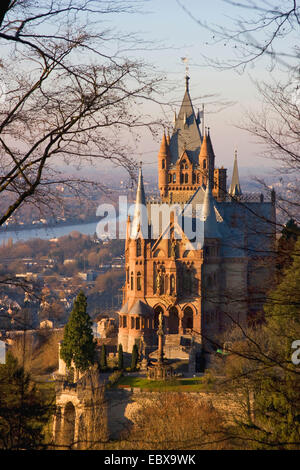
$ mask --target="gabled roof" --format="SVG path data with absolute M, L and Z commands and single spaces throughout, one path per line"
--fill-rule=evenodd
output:
M 173 134 L 170 140 L 170 144 L 171 164 L 175 164 L 182 154 L 185 149 L 191 162 L 198 164 L 198 158 L 201 146 L 202 137 L 196 115 L 195 115 L 189 92 L 188 81 L 188 77 L 186 77 L 186 89 L 178 116 L 177 115 Z

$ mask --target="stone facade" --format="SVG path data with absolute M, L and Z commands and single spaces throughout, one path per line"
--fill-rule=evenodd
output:
M 132 219 L 128 218 L 125 250 L 126 280 L 124 291 L 123 305 L 119 313 L 119 329 L 118 342 L 122 344 L 124 351 L 130 353 L 134 344 L 143 336 L 149 353 L 157 347 L 158 316 L 162 312 L 164 320 L 164 331 L 167 336 L 190 336 L 194 349 L 209 351 L 214 350 L 214 338 L 236 323 L 245 325 L 250 314 L 254 315 L 261 307 L 270 274 L 275 233 L 275 192 L 268 200 L 261 195 L 243 195 L 238 179 L 237 158 L 235 154 L 233 190 L 227 193 L 226 168 L 215 168 L 215 156 L 209 129 L 202 135 L 199 127 L 200 119 L 194 112 L 189 92 L 187 76 L 185 96 L 171 137 L 164 134 L 158 156 L 158 182 L 161 198 L 160 204 L 147 203 L 143 183 L 142 169 L 140 169 L 136 200 L 136 209 Z M 201 241 L 194 242 L 185 228 L 189 221 L 192 227 L 200 223 Z M 169 207 L 169 220 L 163 220 L 163 211 Z M 179 215 L 170 209 L 178 202 Z M 147 208 L 145 215 L 141 208 L 144 204 Z

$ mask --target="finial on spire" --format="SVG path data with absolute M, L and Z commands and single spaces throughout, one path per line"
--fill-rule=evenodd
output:
M 237 156 L 237 148 L 234 153 L 234 163 L 232 177 L 231 186 L 230 184 L 229 194 L 232 196 L 237 196 L 237 197 L 242 195 L 242 191 L 240 186 L 238 169 Z
M 182 57 L 181 59 L 184 64 L 185 62 L 186 69 L 186 73 L 185 77 L 186 83 L 186 91 L 189 91 L 189 78 L 190 80 L 189 73 L 189 68 L 188 64 L 189 60 L 187 57 Z

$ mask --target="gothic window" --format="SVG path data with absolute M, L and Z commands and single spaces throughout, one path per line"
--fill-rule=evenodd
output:
M 137 290 L 140 291 L 141 289 L 141 274 L 139 271 L 137 274 Z
M 206 169 L 206 161 L 204 158 L 203 163 L 203 169 Z
M 188 175 L 186 172 L 185 177 L 185 183 L 188 183 Z
M 173 294 L 175 291 L 175 276 L 172 274 L 170 277 L 170 294 Z
M 136 255 L 137 257 L 141 256 L 141 240 L 139 237 L 136 242 Z
M 180 182 L 181 184 L 184 183 L 184 176 L 182 173 L 180 176 Z
M 134 287 L 134 279 L 133 272 L 131 272 L 130 282 L 131 286 L 132 287 L 130 287 L 132 291 Z
M 186 329 L 193 329 L 193 311 L 191 307 L 186 307 L 184 310 L 183 323 L 183 327 Z
M 168 282 L 169 280 L 168 275 L 165 275 L 164 284 L 164 290 L 166 294 L 168 291 Z
M 177 174 L 173 173 L 173 183 L 176 183 L 176 175 Z
M 192 177 L 192 183 L 195 184 L 196 180 L 196 176 L 193 172 Z

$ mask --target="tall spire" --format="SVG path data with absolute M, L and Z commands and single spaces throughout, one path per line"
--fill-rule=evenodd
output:
M 131 238 L 136 238 L 141 229 L 143 233 L 148 230 L 147 212 L 146 205 L 146 199 L 143 180 L 142 169 L 142 162 L 140 162 L 138 181 L 134 211 L 131 227 L 131 232 L 130 234 Z
M 170 141 L 170 163 L 175 164 L 181 157 L 184 150 L 186 150 L 189 160 L 194 164 L 198 164 L 198 157 L 201 145 L 202 138 L 200 129 L 197 121 L 197 117 L 194 111 L 189 91 L 189 77 L 186 73 L 185 80 L 185 91 L 181 106 L 178 115 L 175 114 L 175 123 L 172 135 Z M 186 141 L 186 148 L 184 149 L 184 144 Z
M 141 204 L 146 205 L 146 199 L 145 195 L 143 179 L 142 168 L 142 162 L 140 162 L 139 171 L 138 182 L 136 196 L 136 205 Z
M 168 154 L 168 143 L 166 135 L 164 130 L 164 132 L 163 135 L 159 152 L 159 157 L 166 157 Z
M 240 196 L 242 193 L 241 187 L 240 187 L 238 170 L 237 157 L 237 150 L 235 150 L 234 166 L 233 168 L 232 179 L 229 191 L 229 194 L 232 196 Z
M 214 200 L 211 189 L 211 185 L 207 184 L 202 211 L 202 219 L 204 223 L 204 238 L 220 238 L 221 236 L 219 231 L 218 224 L 216 217 L 215 209 L 214 204 Z
M 214 168 L 215 156 L 210 136 L 209 129 L 208 127 L 208 131 L 204 134 L 200 152 L 199 155 L 199 165 L 204 167 L 204 161 L 206 161 L 206 167 L 208 170 L 208 177 L 210 185 L 211 186 L 213 186 L 214 176 Z

